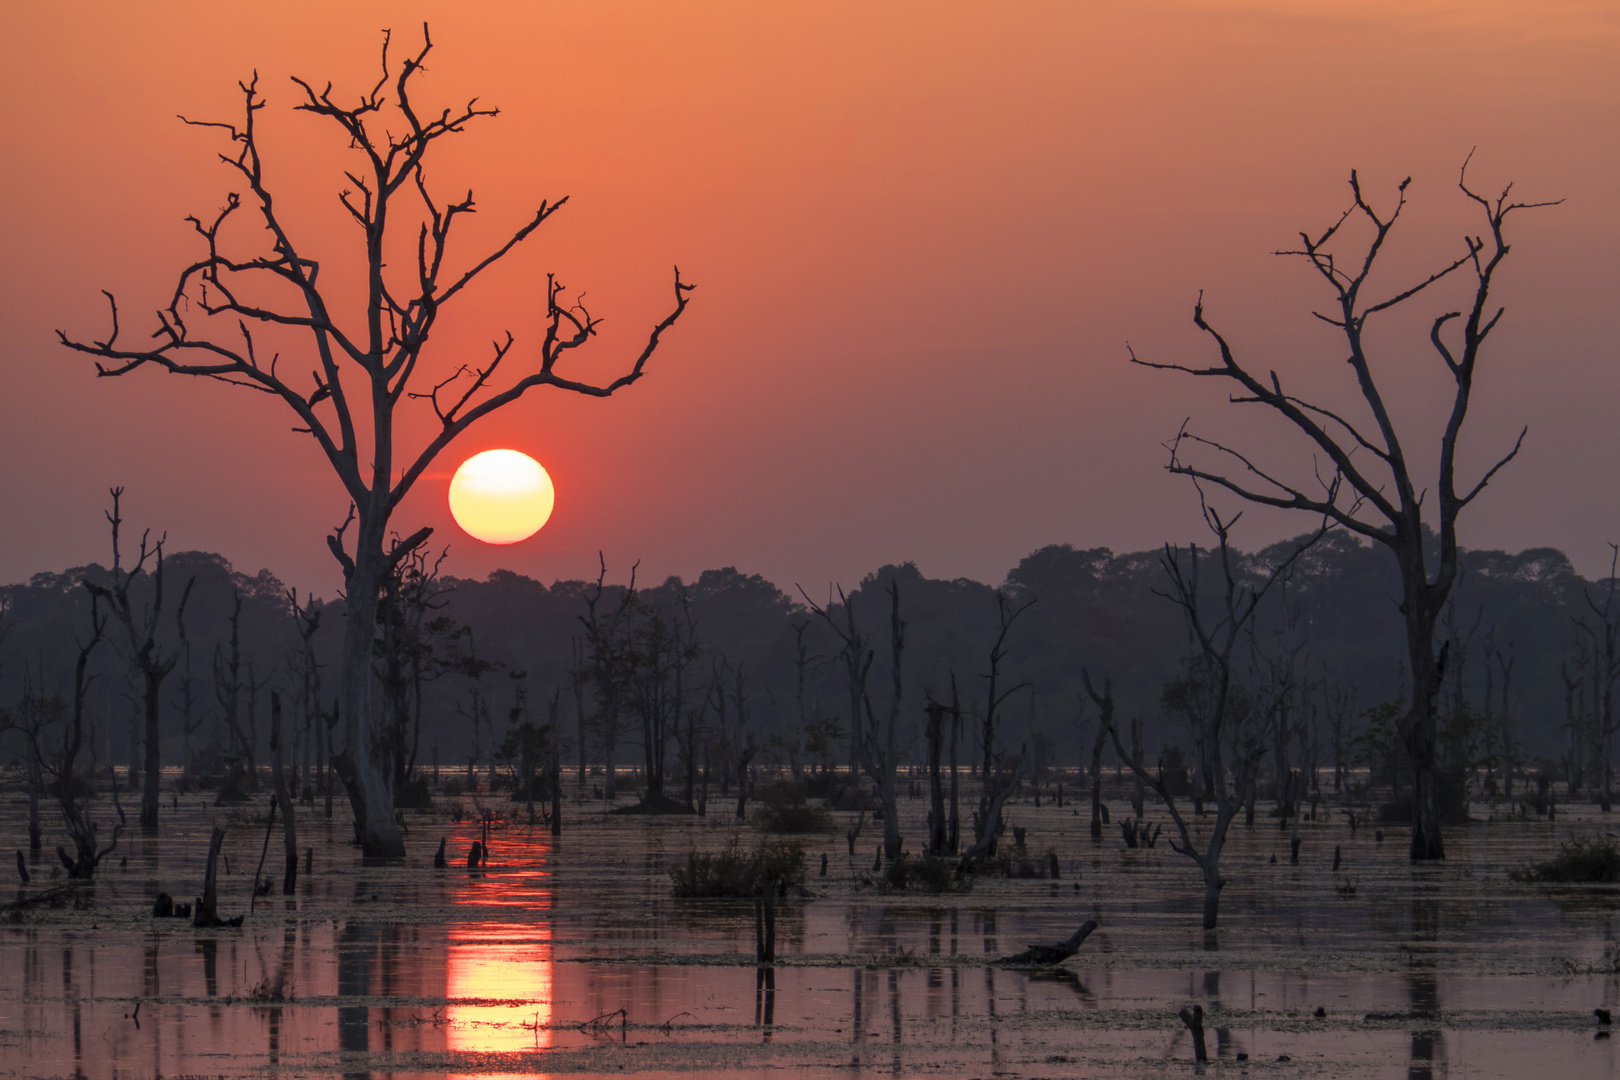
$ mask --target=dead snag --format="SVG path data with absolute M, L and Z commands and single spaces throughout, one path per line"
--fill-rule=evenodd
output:
M 284 772 L 281 731 L 281 702 L 279 692 L 271 691 L 271 736 L 270 745 L 274 775 L 274 797 L 282 812 L 284 840 L 284 869 L 281 894 L 289 896 L 295 894 L 298 869 L 296 826 L 293 797 Z
M 1353 200 L 1334 222 L 1318 233 L 1301 232 L 1299 248 L 1278 253 L 1303 259 L 1329 292 L 1329 310 L 1317 316 L 1341 332 L 1341 345 L 1325 358 L 1351 367 L 1359 394 L 1348 395 L 1354 406 L 1323 406 L 1304 399 L 1273 370 L 1250 362 L 1207 319 L 1201 293 L 1192 318 L 1218 356 L 1206 365 L 1131 360 L 1144 365 L 1227 382 L 1230 402 L 1256 406 L 1289 422 L 1319 464 L 1305 485 L 1236 448 L 1180 430 L 1169 443 L 1168 471 L 1224 488 L 1246 502 L 1318 515 L 1389 551 L 1399 571 L 1410 688 L 1398 729 L 1412 769 L 1412 825 L 1408 858 L 1413 862 L 1444 859 L 1437 700 L 1444 674 L 1444 658 L 1436 652 L 1436 626 L 1460 573 L 1458 518 L 1520 450 L 1527 431 L 1474 478 L 1459 481 L 1457 447 L 1477 379 L 1482 348 L 1504 314 L 1492 295 L 1495 274 L 1510 251 L 1505 232 L 1508 215 L 1553 203 L 1511 201 L 1511 183 L 1491 198 L 1467 187 L 1465 159 L 1457 182 L 1464 197 L 1482 212 L 1484 233 L 1464 235 L 1464 248 L 1416 283 L 1377 296 L 1368 281 L 1404 208 L 1410 177 L 1399 184 L 1393 208 L 1381 214 L 1367 200 L 1355 170 L 1349 176 Z M 1397 427 L 1369 342 L 1391 340 L 1367 328 L 1395 308 L 1411 312 L 1416 296 L 1456 272 L 1473 278 L 1466 307 L 1432 314 L 1427 337 L 1451 382 L 1445 427 L 1428 437 L 1437 454 L 1413 452 L 1414 431 Z M 1417 474 L 1416 463 L 1434 461 L 1439 467 L 1431 480 Z M 1374 427 L 1364 426 L 1356 411 L 1371 417 Z M 1296 449 L 1284 461 L 1300 460 Z
M 217 865 L 225 835 L 225 829 L 215 824 L 212 830 L 206 863 L 203 893 L 196 901 L 193 910 L 193 926 L 200 928 L 210 928 L 223 926 L 240 927 L 244 917 L 238 916 L 228 920 L 221 920 L 217 914 Z

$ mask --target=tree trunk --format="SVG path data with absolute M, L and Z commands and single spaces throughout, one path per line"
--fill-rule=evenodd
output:
M 1405 737 L 1412 770 L 1413 790 L 1412 828 L 1409 855 L 1413 862 L 1445 859 L 1442 834 L 1435 701 L 1442 675 L 1434 650 L 1434 620 L 1431 613 L 1410 610 L 1422 601 L 1408 591 L 1407 608 L 1408 642 L 1413 688 L 1413 701 L 1405 721 Z M 1419 567 L 1418 582 L 1424 581 Z
M 159 728 L 161 713 L 161 695 L 162 675 L 148 670 L 145 674 L 144 706 L 145 710 L 145 779 L 142 795 L 140 823 L 143 830 L 155 830 L 158 826 L 159 784 L 161 775 L 160 741 Z
M 372 537 L 364 526 L 357 539 L 354 566 L 347 576 L 347 604 L 342 667 L 340 672 L 339 739 L 332 756 L 332 767 L 346 787 L 353 812 L 356 837 L 366 858 L 403 858 L 403 842 L 394 817 L 387 779 L 371 758 L 372 655 L 378 611 L 378 599 L 385 569 L 380 536 Z
M 880 798 L 884 813 L 884 856 L 891 861 L 899 858 L 901 853 L 902 839 L 899 827 L 895 771 L 892 766 L 884 770 L 883 779 L 879 787 Z
M 1103 718 L 1099 723 L 1098 733 L 1094 743 L 1092 757 L 1092 778 L 1090 834 L 1092 839 L 1100 840 L 1103 834 L 1101 761 L 1105 739 L 1107 735 L 1109 718 Z
M 222 924 L 217 914 L 217 864 L 226 830 L 216 824 L 212 829 L 206 862 L 204 883 L 202 895 L 196 899 L 193 915 L 193 926 L 202 928 L 218 926 Z M 235 923 L 240 926 L 240 918 Z
M 298 864 L 298 858 L 294 801 L 289 790 L 283 765 L 282 742 L 282 717 L 280 697 L 278 691 L 271 691 L 271 723 L 270 740 L 275 798 L 282 811 L 284 839 L 284 868 L 282 895 L 295 895 Z
M 33 852 L 39 852 L 42 848 L 42 829 L 40 815 L 41 796 L 44 786 L 44 779 L 39 757 L 40 752 L 37 746 L 30 746 L 28 763 L 29 779 L 29 817 L 28 821 L 29 849 Z
M 1134 717 L 1131 722 L 1133 763 L 1139 770 L 1143 759 L 1143 721 L 1141 717 Z M 1144 817 L 1144 783 L 1141 774 L 1133 769 L 1133 808 L 1135 816 L 1140 820 Z
M 1219 911 L 1220 892 L 1224 884 L 1215 870 L 1205 870 L 1205 888 L 1203 904 L 1203 917 L 1202 926 L 1205 931 L 1212 931 L 1217 928 Z
M 928 746 L 929 796 L 930 800 L 928 853 L 932 856 L 942 856 L 947 849 L 944 793 L 941 774 L 941 747 L 944 710 L 931 704 L 928 711 L 927 742 Z
M 960 849 L 959 808 L 959 763 L 958 758 L 961 730 L 961 716 L 954 674 L 952 680 L 951 733 L 949 748 L 949 765 L 950 769 L 948 822 L 947 827 L 947 850 L 955 855 Z

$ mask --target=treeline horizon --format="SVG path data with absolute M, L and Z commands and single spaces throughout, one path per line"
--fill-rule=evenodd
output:
M 849 764 L 849 695 L 839 639 L 806 602 L 763 578 L 727 567 L 628 588 L 632 567 L 605 566 L 603 581 L 534 579 L 501 569 L 480 580 L 437 577 L 430 556 L 403 578 L 398 617 L 379 632 L 372 722 L 397 784 L 431 770 L 490 770 L 525 722 L 545 732 L 554 717 L 564 763 L 643 768 L 649 730 L 681 776 L 687 754 L 719 771 L 722 757 L 800 769 Z M 1148 759 L 1190 744 L 1175 702 L 1191 650 L 1184 612 L 1163 597 L 1166 549 L 1124 553 L 1054 543 L 1024 557 L 1001 584 L 927 578 L 911 563 L 881 566 L 846 594 L 808 597 L 842 625 L 853 615 L 872 647 L 870 686 L 891 695 L 890 588 L 897 590 L 904 628 L 900 723 L 902 760 L 922 760 L 925 704 L 956 694 L 967 717 L 983 715 L 989 659 L 1004 610 L 1022 610 L 1005 636 L 1000 685 L 1019 687 L 1000 707 L 1000 745 L 1028 745 L 1047 764 L 1088 764 L 1096 714 L 1083 703 L 1083 671 L 1112 682 L 1121 723 L 1141 717 Z M 1601 604 L 1610 581 L 1588 581 L 1554 548 L 1469 551 L 1439 634 L 1449 653 L 1442 712 L 1451 718 L 1452 760 L 1492 771 L 1536 764 L 1576 783 L 1595 782 L 1605 673 L 1601 651 Z M 314 716 L 332 715 L 344 603 L 297 597 L 269 570 L 244 575 L 220 555 L 192 551 L 164 559 L 166 602 L 156 638 L 177 663 L 163 686 L 162 761 L 207 776 L 265 764 L 270 693 L 288 702 L 295 768 L 307 779 L 320 758 Z M 1287 651 L 1298 688 L 1291 728 L 1278 740 L 1276 767 L 1376 767 L 1391 705 L 1406 696 L 1398 577 L 1388 554 L 1337 530 L 1308 550 L 1260 605 L 1250 663 Z M 79 641 L 88 635 L 91 599 L 83 583 L 110 580 L 108 568 L 92 563 L 0 588 L 6 610 L 0 647 L 0 706 L 13 718 L 65 707 Z M 142 702 L 127 648 L 111 635 L 93 659 L 88 708 L 98 767 L 138 759 Z M 619 634 L 626 658 L 679 647 L 681 673 L 662 695 L 670 715 L 649 724 L 647 697 L 626 668 L 623 700 L 609 704 L 600 666 L 593 675 L 590 601 L 595 598 L 598 642 Z M 1294 549 L 1297 539 L 1239 555 L 1241 572 L 1256 580 Z M 305 651 L 293 604 L 321 619 Z M 187 590 L 183 631 L 174 614 L 181 590 Z M 136 597 L 153 584 L 145 572 L 133 585 Z M 963 740 L 963 762 L 974 760 L 973 739 Z

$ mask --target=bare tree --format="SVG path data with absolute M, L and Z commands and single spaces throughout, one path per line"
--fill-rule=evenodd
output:
M 1030 686 L 1026 681 L 1008 687 L 1003 686 L 1002 665 L 1007 656 L 1006 642 L 1012 626 L 1036 602 L 1033 596 L 1018 606 L 1000 589 L 996 593 L 998 621 L 998 634 L 988 654 L 989 670 L 984 676 L 987 683 L 987 701 L 981 728 L 981 792 L 979 804 L 973 816 L 976 843 L 997 826 L 999 815 L 997 772 L 1000 766 L 1001 753 L 998 747 L 998 725 L 1000 708 L 1011 695 Z M 1016 788 L 1019 779 L 1015 776 L 1011 785 Z
M 411 95 L 433 45 L 424 24 L 422 47 L 394 70 L 384 32 L 381 78 L 352 104 L 340 104 L 332 89 L 293 78 L 302 98 L 294 108 L 331 122 L 359 159 L 338 199 L 359 230 L 364 248 L 363 303 L 352 321 L 338 317 L 337 297 L 293 233 L 268 185 L 256 115 L 266 107 L 256 76 L 240 85 L 244 108 L 240 122 L 187 122 L 220 130 L 230 141 L 220 160 L 237 174 L 249 193 L 232 192 L 213 217 L 189 219 L 205 252 L 180 271 L 170 302 L 158 314 L 152 343 L 121 345 L 117 304 L 108 292 L 113 327 L 105 340 L 82 340 L 58 331 L 63 345 L 96 358 L 98 375 L 116 377 L 147 367 L 217 380 L 278 398 L 321 449 L 349 498 L 356 527 L 350 552 L 343 541 L 347 522 L 327 540 L 346 577 L 346 608 L 334 766 L 348 791 L 363 849 L 368 856 L 400 857 L 404 850 L 385 773 L 372 759 L 370 664 L 380 596 L 395 565 L 427 540 L 430 529 L 388 544 L 393 512 L 442 451 L 474 424 L 540 386 L 604 398 L 640 379 L 662 336 L 684 312 L 691 287 L 674 274 L 674 305 L 623 373 L 601 384 L 568 378 L 557 365 L 594 337 L 601 322 L 548 275 L 545 332 L 535 356 L 512 378 L 514 338 L 506 333 L 484 364 L 430 370 L 425 349 L 443 310 L 567 202 L 546 202 L 505 241 L 456 272 L 446 266 L 456 220 L 475 211 L 473 195 L 444 203 L 431 193 L 424 168 L 437 143 L 498 112 L 472 101 L 461 109 L 421 110 Z M 406 400 L 425 402 L 437 420 L 436 432 L 414 454 L 395 444 L 395 414 Z M 316 364 L 307 382 L 269 356 L 268 340 L 287 332 L 305 334 Z M 227 243 L 226 226 L 246 203 L 262 221 L 269 246 L 238 252 Z M 386 264 L 397 248 L 388 227 L 396 221 L 415 234 L 415 266 L 395 271 Z
M 1256 784 L 1259 768 L 1278 717 L 1280 693 L 1269 694 L 1264 702 L 1238 686 L 1233 663 L 1239 644 L 1252 637 L 1256 612 L 1263 597 L 1310 545 L 1325 532 L 1326 525 L 1273 569 L 1257 585 L 1244 581 L 1229 545 L 1229 530 L 1240 515 L 1225 521 L 1205 502 L 1202 513 L 1217 542 L 1216 550 L 1201 554 L 1195 544 L 1183 551 L 1167 544 L 1162 559 L 1169 589 L 1159 593 L 1182 609 L 1196 649 L 1190 669 L 1199 673 L 1201 686 L 1188 695 L 1198 702 L 1198 719 L 1213 778 L 1214 822 L 1201 847 L 1162 778 L 1127 753 L 1113 716 L 1114 702 L 1108 682 L 1099 694 L 1083 670 L 1086 691 L 1102 711 L 1101 722 L 1109 733 L 1117 755 L 1163 800 L 1180 836 L 1169 838 L 1172 849 L 1194 861 L 1204 878 L 1203 927 L 1208 932 L 1217 928 L 1222 878 L 1219 865 L 1230 826 Z M 1216 562 L 1220 604 L 1211 615 L 1206 609 L 1200 578 L 1208 562 Z
M 288 652 L 288 670 L 297 687 L 300 728 L 306 743 L 306 752 L 312 752 L 317 759 L 320 772 L 320 783 L 323 789 L 327 781 L 324 768 L 328 729 L 320 708 L 320 667 L 314 647 L 314 636 L 319 630 L 324 609 L 316 606 L 313 594 L 308 595 L 302 607 L 298 604 L 296 588 L 288 592 L 289 607 L 293 615 L 299 638 L 299 645 Z M 308 790 L 307 767 L 303 790 Z
M 241 673 L 242 655 L 240 636 L 240 623 L 243 601 L 240 590 L 233 589 L 233 609 L 228 621 L 230 631 L 227 643 L 216 644 L 213 662 L 215 693 L 230 738 L 235 747 L 237 768 L 243 772 L 247 790 L 254 793 L 258 790 L 257 749 L 256 730 L 250 732 L 244 729 L 242 721 L 241 695 L 244 686 Z M 254 677 L 250 671 L 248 679 L 250 694 Z
M 1620 545 L 1612 544 L 1611 571 L 1601 590 L 1601 598 L 1595 597 L 1590 589 L 1583 590 L 1583 597 L 1591 615 L 1576 618 L 1577 627 L 1588 642 L 1589 667 L 1592 689 L 1591 727 L 1598 773 L 1600 810 L 1605 813 L 1611 812 L 1613 797 L 1612 781 L 1615 733 L 1620 729 L 1614 702 L 1616 682 L 1620 682 L 1620 601 L 1616 594 L 1620 569 Z
M 271 764 L 275 805 L 281 809 L 283 817 L 284 869 L 281 894 L 289 896 L 295 894 L 298 865 L 295 802 L 284 771 L 282 706 L 279 692 L 272 690 L 270 697 L 271 718 L 270 737 Z
M 1489 237 L 1465 236 L 1463 254 L 1425 278 L 1376 301 L 1363 297 L 1372 271 L 1404 207 L 1409 178 L 1400 184 L 1396 209 L 1382 217 L 1365 198 L 1356 172 L 1351 173 L 1352 202 L 1336 222 L 1319 234 L 1301 233 L 1302 248 L 1277 253 L 1303 257 L 1331 290 L 1336 311 L 1315 316 L 1342 332 L 1347 359 L 1375 431 L 1346 413 L 1307 402 L 1285 389 L 1275 371 L 1259 376 L 1239 361 L 1228 340 L 1205 319 L 1202 294 L 1194 308 L 1194 323 L 1218 347 L 1220 362 L 1206 368 L 1131 360 L 1149 367 L 1229 380 L 1236 385 L 1232 402 L 1262 405 L 1291 423 L 1331 464 L 1332 479 L 1317 473 L 1318 493 L 1223 444 L 1181 432 L 1171 445 L 1168 469 L 1221 486 L 1254 503 L 1318 514 L 1388 549 L 1397 562 L 1402 584 L 1401 605 L 1414 692 L 1399 729 L 1409 752 L 1414 786 L 1413 824 L 1409 851 L 1412 861 L 1444 858 L 1437 753 L 1436 697 L 1443 677 L 1435 642 L 1435 625 L 1458 570 L 1457 518 L 1520 449 L 1525 434 L 1473 484 L 1458 490 L 1455 458 L 1483 346 L 1504 312 L 1489 297 L 1495 274 L 1510 250 L 1503 231 L 1507 217 L 1515 211 L 1554 204 L 1512 202 L 1510 184 L 1493 200 L 1468 187 L 1465 162 L 1459 178 L 1459 189 L 1484 212 Z M 1467 309 L 1447 311 L 1434 317 L 1428 338 L 1455 384 L 1449 416 L 1439 438 L 1437 501 L 1430 503 L 1439 550 L 1430 549 L 1423 507 L 1427 486 L 1418 482 L 1373 369 L 1366 334 L 1370 319 L 1400 306 L 1465 266 L 1474 272 L 1473 298 Z M 1336 238 L 1353 218 L 1372 232 L 1347 263 L 1336 256 Z M 1187 443 L 1212 454 L 1233 471 L 1195 463 L 1183 455 Z M 1447 341 L 1448 323 L 1462 319 L 1461 345 Z
M 600 604 L 606 592 L 605 558 L 599 553 L 599 575 L 592 593 L 586 597 L 586 613 L 579 617 L 584 627 L 590 682 L 595 691 L 597 709 L 595 719 L 605 755 L 603 796 L 610 801 L 616 798 L 616 771 L 618 746 L 625 724 L 624 713 L 630 691 L 629 676 L 632 648 L 630 638 L 637 595 L 636 576 L 639 562 L 631 566 L 629 582 L 616 607 L 609 612 Z
M 127 571 L 122 567 L 120 545 L 120 501 L 123 488 L 112 488 L 113 509 L 106 515 L 111 526 L 113 553 L 110 587 L 86 580 L 85 585 L 94 598 L 107 605 L 113 619 L 122 628 L 131 661 L 141 675 L 144 716 L 144 774 L 140 819 L 142 829 L 156 829 L 158 822 L 158 791 L 161 774 L 160 733 L 162 683 L 178 663 L 179 653 L 165 654 L 157 639 L 164 603 L 164 576 L 163 537 L 149 545 L 149 532 L 143 533 L 136 563 Z M 153 561 L 150 599 L 143 604 L 131 596 L 131 586 L 143 571 L 149 558 Z M 175 611 L 177 623 L 183 622 L 185 609 L 195 579 L 188 580 Z
M 892 860 L 901 855 L 902 842 L 898 819 L 896 780 L 899 750 L 897 730 L 902 698 L 902 658 L 906 625 L 901 618 L 897 583 L 891 581 L 886 589 L 891 600 L 890 639 L 892 685 L 889 708 L 882 722 L 872 704 L 867 681 L 876 652 L 868 645 L 868 636 L 858 627 L 852 598 L 837 590 L 845 619 L 841 626 L 829 609 L 813 602 L 801 591 L 814 614 L 827 625 L 843 645 L 840 656 L 844 659 L 851 701 L 852 737 L 856 762 L 876 786 L 883 813 L 885 857 Z
M 78 642 L 78 654 L 75 662 L 71 719 L 63 734 L 60 747 L 46 766 L 54 783 L 65 827 L 76 851 L 70 856 L 62 846 L 57 848 L 58 858 L 73 880 L 90 880 L 100 862 L 115 849 L 122 825 L 114 825 L 112 839 L 105 848 L 98 848 L 97 823 L 88 819 L 80 803 L 75 785 L 79 777 L 78 758 L 86 740 L 86 702 L 90 685 L 96 676 L 89 673 L 89 659 L 105 637 L 106 617 L 100 612 L 100 597 L 93 591 L 90 616 L 91 632 L 88 639 Z M 38 757 L 44 757 L 37 744 L 33 749 Z M 93 756 L 89 772 L 94 773 Z

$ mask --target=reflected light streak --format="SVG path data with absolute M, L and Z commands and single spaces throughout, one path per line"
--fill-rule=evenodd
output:
M 521 1052 L 550 1048 L 553 975 L 550 923 L 483 923 L 454 924 L 450 929 L 447 954 L 446 995 L 449 999 L 446 1049 L 455 1052 Z

